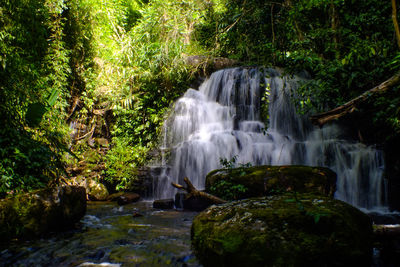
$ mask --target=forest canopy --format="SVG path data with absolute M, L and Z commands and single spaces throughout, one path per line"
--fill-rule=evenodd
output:
M 0 194 L 4 196 L 13 191 L 30 190 L 56 182 L 66 171 L 70 165 L 85 160 L 93 165 L 105 164 L 100 178 L 118 189 L 129 188 L 134 180 L 137 167 L 143 165 L 156 145 L 164 117 L 173 101 L 180 97 L 199 73 L 197 68 L 190 67 L 184 62 L 188 56 L 199 55 L 235 59 L 244 65 L 275 66 L 283 67 L 288 73 L 305 72 L 312 78 L 301 86 L 297 102 L 300 112 L 321 112 L 338 106 L 391 77 L 400 68 L 400 56 L 392 14 L 399 9 L 389 1 L 375 0 L 185 0 L 181 1 L 163 0 L 0 0 L 0 124 Z M 366 142 L 384 144 L 398 142 L 400 134 L 400 100 L 399 85 L 393 89 L 368 101 L 350 119 L 363 132 Z M 110 141 L 110 146 L 103 158 L 93 140 L 101 137 Z M 82 134 L 76 133 L 77 127 L 87 129 Z

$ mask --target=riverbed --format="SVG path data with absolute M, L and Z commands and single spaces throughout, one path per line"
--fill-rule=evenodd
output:
M 89 202 L 86 214 L 75 229 L 63 233 L 51 234 L 47 238 L 26 242 L 15 242 L 6 248 L 2 248 L 0 254 L 0 266 L 142 266 L 200 266 L 193 254 L 190 243 L 190 229 L 193 218 L 198 214 L 195 212 L 168 210 L 157 210 L 152 208 L 152 202 L 142 201 L 124 206 L 120 206 L 112 202 Z

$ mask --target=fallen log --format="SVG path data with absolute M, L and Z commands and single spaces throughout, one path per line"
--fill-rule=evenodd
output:
M 184 180 L 187 186 L 186 187 L 182 185 L 178 184 L 172 182 L 171 184 L 176 188 L 186 191 L 188 194 L 186 198 L 197 197 L 204 199 L 208 201 L 213 204 L 222 204 L 228 202 L 224 200 L 215 196 L 202 191 L 197 190 L 186 176 Z
M 329 111 L 317 114 L 310 117 L 313 124 L 321 126 L 330 121 L 341 117 L 354 111 L 358 105 L 367 99 L 371 96 L 375 94 L 384 92 L 387 90 L 400 83 L 400 72 L 398 72 L 390 78 L 379 85 L 365 92 L 359 96 L 340 106 Z

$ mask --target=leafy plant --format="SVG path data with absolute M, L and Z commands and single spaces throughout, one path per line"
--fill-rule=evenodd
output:
M 137 178 L 137 166 L 143 163 L 146 159 L 146 155 L 147 149 L 144 147 L 134 147 L 129 144 L 126 139 L 114 138 L 113 141 L 113 146 L 111 150 L 107 154 L 105 160 L 104 180 L 109 184 L 116 190 L 123 190 L 134 189 L 134 184 Z
M 229 160 L 225 158 L 220 158 L 220 164 L 221 164 L 223 168 L 230 169 L 231 169 L 235 168 L 236 164 L 236 161 L 238 156 L 236 155 L 234 156 Z
M 69 71 L 67 56 L 68 52 L 63 41 L 61 13 L 64 7 L 64 1 L 32 0 L 22 0 L 10 1 L 6 0 L 0 3 L 0 19 L 2 26 L 0 30 L 0 97 L 2 101 L 0 108 L 0 122 L 2 126 L 0 133 L 0 193 L 4 196 L 7 192 L 24 191 L 45 186 L 50 182 L 56 180 L 63 169 L 61 159 L 66 150 L 65 140 L 66 128 L 63 119 L 63 109 L 65 105 L 66 87 L 66 82 Z M 57 94 L 61 96 L 59 101 L 55 102 Z M 33 129 L 28 126 L 37 127 Z M 52 109 L 47 108 L 52 105 Z
M 236 155 L 229 160 L 225 158 L 220 158 L 220 160 L 219 160 L 222 167 L 226 169 L 232 169 L 237 167 L 237 160 L 238 156 Z M 238 167 L 241 168 L 247 168 L 252 166 L 252 163 L 250 162 L 246 163 L 238 163 Z
M 248 190 L 248 188 L 241 184 L 235 184 L 232 179 L 225 179 L 227 180 L 222 180 L 218 181 L 210 187 L 210 193 L 214 194 L 226 200 L 235 200 L 242 199 L 245 195 Z
M 316 224 L 320 221 L 321 217 L 327 216 L 327 213 L 322 211 L 322 209 L 317 206 L 318 199 L 317 202 L 313 203 L 315 210 L 306 210 L 306 209 L 302 202 L 298 199 L 297 194 L 294 190 L 292 193 L 293 194 L 293 198 L 284 199 L 286 203 L 295 202 L 297 207 L 300 211 L 301 212 L 310 217 L 313 218 L 314 223 Z
M 25 118 L 27 123 L 29 127 L 34 127 L 38 126 L 42 119 L 44 114 L 48 111 L 49 111 L 51 107 L 55 105 L 59 92 L 57 89 L 53 89 L 45 104 L 38 102 L 28 105 L 27 112 Z

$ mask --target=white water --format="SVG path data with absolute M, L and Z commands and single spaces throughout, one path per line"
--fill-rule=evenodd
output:
M 380 151 L 362 144 L 341 139 L 342 131 L 336 125 L 329 125 L 320 129 L 311 125 L 308 120 L 297 115 L 290 97 L 296 90 L 297 80 L 282 76 L 276 70 L 270 69 L 262 73 L 257 69 L 235 68 L 223 70 L 213 73 L 209 79 L 204 82 L 198 90 L 190 89 L 176 102 L 173 114 L 165 121 L 163 151 L 168 147 L 172 151 L 168 163 L 163 159 L 164 169 L 155 189 L 155 196 L 159 198 L 173 197 L 176 191 L 171 187 L 170 182 L 182 183 L 184 177 L 188 176 L 197 188 L 204 188 L 206 174 L 212 170 L 221 168 L 220 159 L 231 159 L 236 156 L 237 162 L 255 165 L 283 165 L 298 164 L 329 167 L 338 174 L 336 197 L 360 208 L 378 209 L 384 206 L 385 193 L 382 176 L 384 167 L 383 156 Z M 269 104 L 269 125 L 267 128 L 260 120 L 260 98 L 267 95 Z

